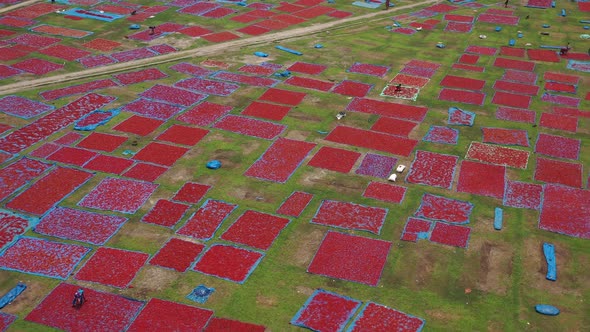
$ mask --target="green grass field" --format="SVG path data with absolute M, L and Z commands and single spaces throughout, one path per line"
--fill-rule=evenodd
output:
M 340 124 L 369 130 L 379 116 L 352 112 L 339 122 L 334 118 L 351 100 L 345 96 L 294 87 L 280 83 L 277 87 L 307 93 L 305 99 L 280 122 L 288 127 L 280 136 L 317 143 L 316 147 L 285 184 L 254 179 L 243 174 L 273 142 L 211 128 L 209 134 L 156 181 L 160 186 L 147 202 L 123 227 L 105 246 L 155 254 L 202 203 L 193 205 L 173 230 L 139 222 L 159 198 L 170 198 L 188 181 L 213 185 L 206 197 L 234 203 L 239 205 L 208 243 L 224 243 L 218 237 L 245 211 L 251 209 L 272 214 L 293 191 L 304 191 L 315 195 L 300 217 L 294 218 L 275 241 L 260 264 L 242 285 L 192 271 L 180 273 L 146 264 L 128 288 L 122 289 L 67 278 L 68 282 L 141 300 L 157 298 L 213 309 L 216 316 L 264 325 L 270 331 L 290 331 L 305 330 L 288 324 L 315 289 L 321 288 L 360 300 L 376 302 L 424 319 L 426 331 L 585 331 L 590 325 L 590 241 L 538 229 L 539 211 L 504 207 L 504 228 L 500 231 L 493 230 L 494 208 L 503 206 L 501 200 L 457 192 L 458 169 L 451 190 L 399 182 L 408 189 L 402 205 L 391 204 L 361 196 L 369 182 L 385 180 L 350 173 L 344 174 L 307 166 L 308 159 L 323 146 L 336 146 L 366 154 L 368 149 L 335 144 L 324 140 L 325 134 Z M 507 179 L 534 183 L 535 160 L 534 144 L 540 132 L 581 139 L 579 164 L 583 165 L 584 188 L 588 189 L 590 158 L 590 118 L 580 117 L 576 134 L 533 125 L 495 119 L 496 105 L 491 104 L 493 82 L 500 79 L 505 70 L 493 66 L 494 56 L 480 56 L 477 66 L 485 66 L 485 72 L 479 73 L 450 69 L 469 45 L 503 47 L 521 31 L 525 37 L 517 40 L 516 47 L 571 44 L 574 52 L 586 52 L 590 44 L 579 35 L 587 32 L 578 21 L 589 18 L 589 14 L 577 11 L 577 3 L 559 0 L 557 8 L 544 10 L 524 7 L 524 1 L 510 1 L 511 8 L 520 19 L 519 26 L 504 26 L 501 32 L 494 32 L 496 25 L 476 22 L 473 31 L 467 34 L 444 32 L 444 21 L 431 31 L 422 30 L 412 36 L 390 33 L 391 16 L 411 12 L 406 10 L 344 25 L 320 33 L 270 44 L 225 51 L 208 59 L 226 62 L 234 73 L 243 65 L 267 61 L 287 67 L 297 61 L 327 65 L 328 69 L 313 78 L 337 82 L 347 79 L 374 84 L 368 98 L 429 107 L 425 120 L 409 134 L 420 141 L 415 149 L 455 155 L 463 160 L 471 141 L 482 142 L 481 126 L 526 130 L 532 147 L 519 149 L 531 152 L 527 170 L 508 168 Z M 389 241 L 393 244 L 377 287 L 306 273 L 307 268 L 329 227 L 309 223 L 324 199 L 352 202 L 389 209 L 386 220 L 379 235 L 361 231 L 335 230 Z M 414 243 L 399 240 L 406 221 L 417 209 L 424 192 L 472 202 L 475 207 L 468 226 L 472 228 L 468 249 L 456 248 L 425 241 Z M 60 281 L 11 271 L 0 270 L 0 293 L 4 293 L 22 280 L 29 288 L 1 311 L 19 316 L 7 331 L 52 331 L 49 327 L 23 320 Z M 412 59 L 435 62 L 442 65 L 413 102 L 378 96 L 386 84 Z M 438 100 L 439 82 L 448 74 L 486 80 L 484 106 L 464 105 Z M 108 24 L 92 20 L 68 21 L 57 15 L 46 15 L 38 20 L 44 23 L 95 32 L 85 41 L 98 37 L 124 42 L 121 50 L 147 45 L 124 39 L 129 22 L 123 20 Z M 477 113 L 474 127 L 461 127 L 457 146 L 421 141 L 431 125 L 446 125 L 447 109 L 453 105 Z M 579 110 L 590 110 L 590 101 L 583 99 L 590 90 L 590 74 L 566 69 L 566 60 L 558 63 L 537 62 L 535 70 L 541 90 L 529 107 L 537 113 L 537 123 L 542 112 L 551 112 L 551 104 L 541 101 L 543 72 L 552 71 L 581 77 L 576 97 L 582 98 Z M 118 98 L 108 108 L 122 106 L 138 98 L 138 94 L 155 84 L 169 85 L 188 76 L 169 69 L 176 61 L 156 66 L 170 76 L 164 79 L 97 91 Z M 208 20 L 178 13 L 172 9 L 156 16 L 157 23 L 172 22 L 201 25 L 215 31 L 234 30 L 244 25 L 228 19 Z M 243 87 L 229 97 L 209 96 L 208 101 L 232 106 L 235 115 L 264 92 L 265 88 Z M 173 118 L 153 133 L 144 137 L 128 135 L 130 139 L 111 154 L 122 157 L 125 150 L 137 151 L 170 126 L 183 123 Z M 556 248 L 558 278 L 556 282 L 545 280 L 546 266 L 542 250 L 543 241 L 553 243 Z M 210 43 L 172 33 L 151 44 L 167 43 L 181 49 L 200 48 Z M 346 72 L 354 62 L 390 66 L 390 71 L 382 78 Z M 58 205 L 73 207 L 108 174 L 98 172 L 90 181 Z M 200 283 L 215 288 L 215 292 L 205 304 L 197 305 L 184 297 Z M 537 303 L 553 304 L 562 311 L 557 317 L 542 316 L 533 310 Z M 96 132 L 121 134 L 111 128 L 133 114 L 124 111 Z M 17 94 L 24 97 L 42 101 L 38 92 L 73 85 L 69 82 Z M 0 113 L 0 122 L 21 128 L 31 121 Z M 374 11 L 349 5 L 351 1 L 330 6 L 359 15 Z M 451 13 L 461 15 L 477 15 L 485 10 L 461 7 Z M 205 169 L 205 163 L 213 159 L 221 160 L 224 166 L 218 170 Z M 274 49 L 277 44 L 303 52 L 301 57 Z M 80 97 L 72 96 L 47 103 L 60 107 Z M 410 165 L 415 153 L 407 157 L 396 156 L 399 164 Z M 333 20 L 323 16 L 300 26 L 308 26 Z M 83 66 L 75 62 L 66 64 L 66 71 L 81 70 Z M 17 76 L 0 82 L 6 84 L 34 78 Z M 73 130 L 71 126 L 48 138 L 52 141 Z M 497 1 L 484 0 L 477 2 L 501 9 Z M 258 58 L 251 55 L 257 51 L 268 53 L 269 58 Z M 43 144 L 39 143 L 21 153 L 25 156 Z M 147 6 L 163 4 L 155 1 L 136 1 Z M 64 39 L 66 45 L 77 46 L 81 41 Z M 186 61 L 199 65 L 206 58 L 194 58 Z M 30 230 L 24 235 L 49 239 Z M 439 40 L 447 44 L 444 50 L 434 47 Z M 566 18 L 557 15 L 563 7 L 568 12 Z M 395 1 L 397 8 L 413 2 Z M 79 78 L 78 84 L 98 78 Z M 232 6 L 240 12 L 247 12 L 247 8 Z M 415 19 L 400 20 L 404 26 Z M 540 27 L 545 23 L 552 25 L 548 30 Z M 312 47 L 319 43 L 325 47 L 318 49 Z

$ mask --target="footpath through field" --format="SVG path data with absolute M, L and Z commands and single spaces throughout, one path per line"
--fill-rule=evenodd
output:
M 189 58 L 218 55 L 232 49 L 238 49 L 242 47 L 248 47 L 276 42 L 282 40 L 303 37 L 333 29 L 337 29 L 344 26 L 348 27 L 352 24 L 362 24 L 368 20 L 376 18 L 382 19 L 398 11 L 425 5 L 441 2 L 441 0 L 425 0 L 406 5 L 378 11 L 368 14 L 315 25 L 266 35 L 236 40 L 188 50 L 171 53 L 154 57 L 106 66 L 38 79 L 26 81 L 0 86 L 0 96 L 16 93 L 57 83 L 63 83 L 76 80 L 115 73 L 179 60 Z M 18 5 L 31 4 L 38 0 L 32 0 Z M 16 7 L 10 5 L 10 10 Z M 8 8 L 1 8 L 0 12 Z

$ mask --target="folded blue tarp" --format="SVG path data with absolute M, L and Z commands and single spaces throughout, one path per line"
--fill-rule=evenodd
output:
M 553 281 L 555 281 L 557 276 L 556 273 L 556 269 L 555 250 L 553 245 L 548 243 L 544 243 L 543 246 L 543 250 L 544 254 L 547 264 L 547 272 L 546 279 Z
M 18 283 L 17 285 L 6 294 L 2 297 L 0 299 L 0 309 L 4 308 L 4 307 L 10 303 L 28 287 L 26 285 L 22 283 Z

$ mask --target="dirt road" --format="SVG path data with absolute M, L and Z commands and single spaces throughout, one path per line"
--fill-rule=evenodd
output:
M 364 23 L 368 20 L 387 19 L 395 12 L 419 6 L 441 2 L 440 0 L 425 0 L 406 5 L 391 8 L 387 11 L 378 9 L 374 12 L 367 14 L 326 23 L 253 37 L 240 39 L 198 48 L 137 60 L 63 74 L 44 78 L 29 80 L 1 86 L 0 95 L 12 94 L 58 83 L 63 83 L 76 80 L 115 73 L 190 58 L 219 55 L 230 50 L 267 44 L 289 39 L 299 38 L 322 32 Z M 37 2 L 34 0 L 27 3 Z

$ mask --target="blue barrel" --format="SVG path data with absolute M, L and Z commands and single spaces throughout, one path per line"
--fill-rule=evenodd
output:
M 495 29 L 496 32 L 500 32 L 502 29 L 502 27 L 498 26 L 496 26 Z
M 514 46 L 516 42 L 514 39 L 510 39 L 508 44 L 510 45 L 508 46 Z

